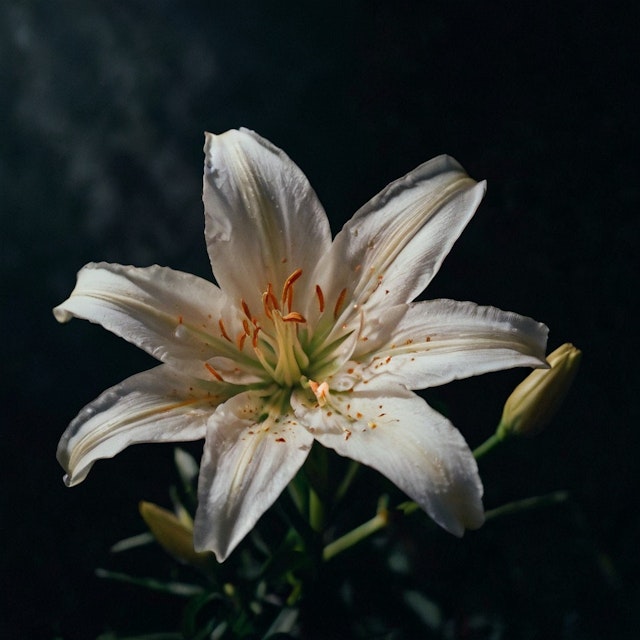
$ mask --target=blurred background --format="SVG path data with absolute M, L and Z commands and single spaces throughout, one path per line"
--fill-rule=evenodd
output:
M 583 350 L 583 366 L 556 421 L 537 439 L 513 443 L 481 465 L 488 507 L 562 488 L 572 496 L 566 505 L 503 519 L 459 541 L 441 533 L 415 552 L 411 579 L 437 603 L 443 623 L 433 638 L 635 638 L 640 620 L 640 573 L 638 496 L 637 321 L 632 313 L 637 297 L 640 188 L 639 176 L 637 10 L 606 2 L 568 2 L 268 1 L 264 2 L 7 0 L 0 5 L 0 290 L 2 334 L 2 407 L 1 578 L 5 613 L 0 621 L 6 638 L 92 638 L 110 629 L 124 633 L 176 627 L 182 603 L 96 578 L 95 567 L 116 566 L 108 550 L 115 541 L 145 530 L 136 509 L 140 498 L 168 505 L 168 486 L 173 480 L 173 447 L 140 445 L 96 466 L 85 484 L 66 490 L 55 456 L 57 440 L 79 409 L 106 388 L 153 364 L 149 357 L 97 327 L 78 321 L 60 327 L 50 309 L 69 295 L 78 269 L 89 260 L 103 260 L 142 266 L 157 263 L 211 277 L 204 243 L 201 192 L 203 130 L 218 132 L 241 126 L 252 128 L 285 150 L 308 176 L 337 231 L 353 212 L 390 182 L 436 154 L 454 155 L 474 178 L 489 180 L 487 197 L 426 294 L 473 301 L 527 314 L 550 325 L 550 349 L 571 341 Z M 444 408 L 473 447 L 492 434 L 507 395 L 525 372 L 511 370 L 431 390 L 426 397 Z M 341 565 L 355 575 L 372 566 L 366 553 Z M 378 496 L 361 483 L 358 503 L 373 511 Z

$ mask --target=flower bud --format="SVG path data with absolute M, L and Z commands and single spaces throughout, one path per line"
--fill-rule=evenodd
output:
M 140 514 L 159 544 L 174 558 L 202 569 L 206 569 L 212 561 L 212 554 L 208 552 L 195 552 L 193 544 L 193 525 L 189 526 L 170 511 L 151 503 L 142 501 L 139 505 Z
M 568 391 L 576 374 L 581 358 L 581 351 L 569 343 L 565 343 L 546 357 L 550 368 L 535 370 L 517 386 L 506 401 L 498 430 L 498 434 L 502 437 L 509 435 L 533 436 L 542 431 L 555 415 Z

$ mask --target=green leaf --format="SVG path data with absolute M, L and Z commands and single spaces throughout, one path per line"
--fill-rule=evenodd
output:
M 113 553 L 118 553 L 149 544 L 154 542 L 155 539 L 152 533 L 147 532 L 126 538 L 115 543 L 109 550 Z
M 172 581 L 166 582 L 151 578 L 140 578 L 121 573 L 98 568 L 95 572 L 98 577 L 136 585 L 155 591 L 167 593 L 184 597 L 191 597 L 203 593 L 204 589 L 197 585 Z

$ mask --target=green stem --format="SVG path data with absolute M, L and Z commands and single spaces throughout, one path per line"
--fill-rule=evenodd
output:
M 315 534 L 305 516 L 305 512 L 301 511 L 293 496 L 289 496 L 288 500 L 286 495 L 283 499 L 279 500 L 276 504 L 278 508 L 278 512 L 283 519 L 305 544 L 312 540 Z
M 297 509 L 300 515 L 304 515 L 307 511 L 308 489 L 308 484 L 302 474 L 298 473 L 287 486 L 288 493 L 291 500 Z
M 354 460 L 349 460 L 349 466 L 346 473 L 335 494 L 335 503 L 338 503 L 344 496 L 348 490 L 360 467 L 360 463 Z
M 509 515 L 532 509 L 552 506 L 566 501 L 569 497 L 568 491 L 556 491 L 542 496 L 535 496 L 520 500 L 511 502 L 491 510 L 486 511 L 485 516 L 486 521 L 505 515 Z
M 338 554 L 387 526 L 389 521 L 389 513 L 385 504 L 379 508 L 378 513 L 374 517 L 328 545 L 323 549 L 323 560 L 328 561 Z M 535 496 L 506 504 L 486 512 L 486 521 L 502 516 L 514 514 L 532 509 L 547 507 L 562 503 L 568 499 L 569 495 L 567 491 L 557 491 L 543 496 Z M 416 502 L 408 501 L 398 506 L 398 510 L 403 511 L 405 515 L 409 515 L 420 508 Z
M 316 491 L 311 486 L 309 489 L 309 524 L 314 531 L 319 533 L 323 531 L 325 522 L 325 510 L 323 502 Z
M 323 551 L 322 558 L 327 561 L 388 525 L 389 517 L 386 498 L 382 498 L 378 506 L 378 511 L 374 517 L 326 546 Z M 558 491 L 547 495 L 533 497 L 509 503 L 495 509 L 486 512 L 486 520 L 535 508 L 550 506 L 563 502 L 568 499 L 568 493 L 564 491 Z M 475 449 L 472 453 L 476 459 L 480 459 L 492 451 L 507 439 L 509 434 L 500 424 L 493 435 Z M 316 531 L 321 531 L 324 525 L 324 508 L 316 492 L 310 487 L 309 497 L 310 521 L 312 528 Z M 356 462 L 351 466 L 336 493 L 336 499 L 340 499 L 344 495 L 352 480 L 359 466 Z M 397 507 L 407 516 L 419 509 L 419 505 L 412 501 L 407 501 Z
M 495 433 L 473 451 L 473 454 L 476 459 L 477 460 L 483 457 L 494 449 L 503 442 L 506 438 L 505 434 L 499 428 Z
M 389 519 L 386 496 L 380 500 L 377 513 L 374 517 L 326 546 L 323 551 L 323 560 L 328 561 L 336 555 L 346 550 L 374 533 L 387 526 Z

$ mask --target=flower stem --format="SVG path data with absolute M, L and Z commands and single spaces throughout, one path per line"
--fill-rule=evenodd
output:
M 335 493 L 335 503 L 339 502 L 344 496 L 348 490 L 360 467 L 360 463 L 354 460 L 350 460 L 348 469 L 343 479 Z
M 514 514 L 532 509 L 547 507 L 564 502 L 569 498 L 569 492 L 560 490 L 541 496 L 535 496 L 511 502 L 485 512 L 485 518 L 487 521 L 501 516 Z
M 311 486 L 309 489 L 309 524 L 314 531 L 319 533 L 323 531 L 325 522 L 325 510 L 323 502 L 316 491 Z
M 323 560 L 326 562 L 338 554 L 353 546 L 362 540 L 388 525 L 389 519 L 389 513 L 387 507 L 387 500 L 385 495 L 379 502 L 377 513 L 374 517 L 326 546 L 323 551 Z
M 483 457 L 490 452 L 499 445 L 506 439 L 504 432 L 498 430 L 484 442 L 475 449 L 473 450 L 473 454 L 476 459 L 477 460 Z
M 389 522 L 388 500 L 384 495 L 379 502 L 377 512 L 375 516 L 323 548 L 322 558 L 325 562 L 387 526 Z M 533 497 L 506 504 L 486 512 L 486 520 L 530 509 L 550 506 L 563 502 L 569 497 L 566 491 L 558 491 L 547 495 Z M 309 495 L 309 506 L 310 524 L 315 531 L 321 531 L 324 524 L 324 507 L 317 493 L 310 486 Z M 491 452 L 509 437 L 507 433 L 500 424 L 495 433 L 473 451 L 474 458 L 479 459 Z M 343 497 L 359 466 L 357 463 L 350 467 L 336 494 L 337 499 Z M 419 509 L 419 505 L 411 500 L 398 505 L 397 509 L 408 515 Z

